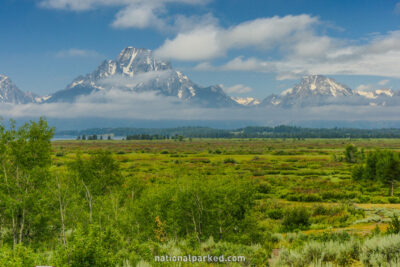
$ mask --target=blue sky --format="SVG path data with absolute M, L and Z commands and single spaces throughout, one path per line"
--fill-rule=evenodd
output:
M 400 2 L 388 0 L 383 1 L 375 0 L 326 0 L 322 1 L 298 0 L 135 0 L 2 0 L 0 6 L 1 39 L 0 44 L 0 73 L 8 75 L 22 90 L 28 90 L 43 95 L 62 89 L 77 76 L 91 72 L 103 59 L 114 59 L 124 47 L 131 46 L 149 48 L 155 50 L 156 55 L 171 61 L 174 67 L 181 70 L 194 81 L 202 85 L 223 84 L 229 94 L 237 96 L 254 96 L 262 98 L 272 93 L 277 93 L 292 86 L 304 74 L 326 74 L 353 88 L 374 89 L 384 87 L 400 89 Z

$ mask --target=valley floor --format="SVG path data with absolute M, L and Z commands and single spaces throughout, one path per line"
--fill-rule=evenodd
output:
M 363 244 L 372 238 L 383 238 L 393 215 L 400 215 L 400 189 L 396 188 L 394 197 L 389 195 L 389 188 L 383 184 L 365 181 L 354 181 L 351 177 L 352 168 L 356 165 L 344 161 L 344 152 L 346 145 L 352 144 L 367 153 L 376 149 L 387 149 L 400 152 L 400 139 L 304 139 L 192 139 L 180 141 L 162 140 L 156 141 L 53 141 L 54 159 L 55 165 L 60 168 L 69 162 L 74 160 L 79 150 L 85 158 L 98 149 L 110 150 L 122 169 L 123 177 L 133 177 L 145 187 L 157 185 L 179 184 L 180 180 L 195 179 L 205 183 L 211 180 L 243 181 L 252 183 L 255 187 L 253 204 L 246 214 L 253 219 L 251 227 L 256 227 L 257 232 L 247 233 L 249 229 L 243 228 L 240 235 L 228 238 L 224 241 L 253 246 L 256 242 L 265 253 L 250 265 L 269 264 L 300 266 L 323 266 L 327 264 L 353 266 L 360 266 L 370 259 L 365 259 Z M 317 242 L 323 247 L 328 242 L 337 242 L 338 245 L 355 239 L 359 244 L 357 255 L 350 256 L 342 251 L 337 255 L 332 252 L 321 251 L 320 258 L 312 254 L 309 262 L 291 262 L 290 255 L 311 243 Z M 303 208 L 307 214 L 293 214 L 294 217 L 305 216 L 304 221 L 290 222 L 290 213 Z M 349 261 L 341 261 L 340 253 L 348 255 Z M 336 255 L 327 258 L 324 254 L 331 253 Z M 251 262 L 252 253 L 248 253 L 247 257 Z M 289 254 L 282 257 L 282 250 Z M 258 237 L 248 237 L 254 234 Z M 218 236 L 213 237 L 218 240 Z

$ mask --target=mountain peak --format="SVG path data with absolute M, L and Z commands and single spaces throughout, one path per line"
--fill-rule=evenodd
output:
M 167 70 L 172 68 L 169 62 L 165 62 L 154 58 L 151 50 L 142 48 L 137 48 L 130 46 L 123 49 L 116 60 L 115 63 L 117 67 L 116 71 L 126 76 L 133 77 L 136 73 L 140 73 L 152 71 L 158 71 Z
M 1 74 L 0 75 L 0 83 L 2 83 L 6 81 L 7 80 L 9 80 L 9 77 L 5 75 Z
M 115 60 L 105 60 L 99 65 L 95 71 L 85 76 L 79 76 L 64 90 L 59 91 L 51 95 L 45 102 L 73 102 L 80 96 L 87 95 L 101 91 L 115 89 L 137 92 L 141 92 L 152 91 L 161 96 L 173 96 L 183 101 L 204 106 L 237 106 L 238 104 L 225 94 L 220 86 L 216 86 L 202 87 L 192 82 L 187 76 L 180 72 L 173 69 L 170 63 L 154 57 L 151 50 L 129 46 L 123 49 Z
M 300 83 L 296 85 L 293 89 L 292 93 L 300 95 L 316 95 L 336 97 L 353 95 L 352 90 L 348 87 L 339 83 L 332 78 L 327 77 L 322 75 L 309 75 L 303 77 Z
M 134 60 L 135 57 L 139 54 L 146 54 L 146 56 L 150 56 L 152 50 L 140 48 L 136 48 L 132 46 L 128 46 L 121 51 L 117 59 L 117 62 L 123 62 L 129 60 Z
M 34 98 L 31 94 L 25 93 L 18 88 L 8 76 L 0 74 L 0 103 L 6 103 L 21 104 L 34 102 Z

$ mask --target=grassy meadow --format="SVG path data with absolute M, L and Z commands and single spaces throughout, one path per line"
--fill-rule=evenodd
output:
M 352 169 L 354 165 L 343 160 L 346 145 L 353 144 L 367 153 L 378 148 L 400 151 L 400 139 L 360 139 L 356 140 L 340 139 L 186 139 L 182 141 L 163 140 L 141 141 L 58 141 L 52 142 L 54 169 L 62 169 L 76 158 L 78 152 L 84 158 L 100 149 L 110 151 L 119 164 L 123 176 L 128 180 L 140 184 L 141 188 L 165 187 L 193 179 L 205 184 L 214 180 L 242 181 L 251 183 L 255 189 L 251 206 L 247 212 L 252 220 L 253 233 L 243 233 L 243 235 L 256 235 L 256 237 L 243 237 L 227 238 L 232 244 L 239 243 L 244 246 L 226 250 L 239 254 L 244 253 L 249 261 L 246 265 L 257 266 L 273 265 L 278 266 L 363 266 L 376 266 L 367 264 L 362 244 L 372 238 L 379 238 L 386 230 L 393 214 L 400 215 L 400 188 L 395 190 L 394 196 L 390 196 L 389 188 L 382 183 L 367 181 L 353 181 L 352 176 Z M 348 249 L 353 253 L 326 257 L 324 248 L 318 256 L 312 250 L 309 262 L 299 259 L 307 256 L 301 254 L 309 244 L 315 244 L 335 246 L 333 242 L 337 242 L 338 249 L 346 242 L 356 242 L 360 247 Z M 182 252 L 176 236 L 166 236 L 164 240 L 159 240 L 172 255 L 178 251 Z M 224 238 L 218 241 L 218 236 L 198 238 L 200 243 L 221 242 Z M 303 209 L 307 214 L 304 222 L 295 220 L 303 215 L 297 213 Z M 154 264 L 148 259 L 142 259 L 150 264 Z
M 400 266 L 400 188 L 396 188 L 400 177 L 400 139 L 202 139 L 184 138 L 157 140 L 95 140 L 51 141 L 54 131 L 44 119 L 18 128 L 13 124 L 9 129 L 0 126 L 0 266 L 33 266 L 37 265 L 83 267 L 104 266 L 137 267 L 164 266 Z

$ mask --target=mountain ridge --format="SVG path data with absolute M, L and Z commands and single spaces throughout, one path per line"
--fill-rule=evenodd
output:
M 124 91 L 137 93 L 148 92 L 153 92 L 160 96 L 174 97 L 184 103 L 201 107 L 221 108 L 230 107 L 242 108 L 263 107 L 298 108 L 332 105 L 346 105 L 389 106 L 400 105 L 400 92 L 385 88 L 381 88 L 374 90 L 353 90 L 349 87 L 323 75 L 306 75 L 294 86 L 278 94 L 272 94 L 261 100 L 251 97 L 232 97 L 226 94 L 222 85 L 214 85 L 206 87 L 197 84 L 190 80 L 188 76 L 177 70 L 173 69 L 171 63 L 155 58 L 152 51 L 148 49 L 129 46 L 123 49 L 114 60 L 106 59 L 91 73 L 77 77 L 63 89 L 49 95 L 41 97 L 31 92 L 22 92 L 6 75 L 0 75 L 0 103 L 24 104 L 31 103 L 53 103 L 62 102 L 73 103 L 81 97 L 116 89 Z
M 79 76 L 63 90 L 54 93 L 44 103 L 65 102 L 73 102 L 80 96 L 92 94 L 103 90 L 118 89 L 126 91 L 139 92 L 153 91 L 162 96 L 173 96 L 185 102 L 207 107 L 232 107 L 239 106 L 236 102 L 226 95 L 221 86 L 217 85 L 205 87 L 200 86 L 191 81 L 188 77 L 179 71 L 173 69 L 170 63 L 154 58 L 151 50 L 142 48 L 127 47 L 121 51 L 116 60 L 105 60 L 91 73 L 84 76 Z
M 300 108 L 316 106 L 333 105 L 361 105 L 380 106 L 397 104 L 393 97 L 400 96 L 399 92 L 388 89 L 377 89 L 373 91 L 352 90 L 351 88 L 336 81 L 335 79 L 327 77 L 323 75 L 306 75 L 293 87 L 283 91 L 280 95 L 273 94 L 265 98 L 260 104 L 260 106 L 270 106 L 286 108 L 291 108 L 295 107 Z
M 34 103 L 37 96 L 34 94 L 30 92 L 24 92 L 20 90 L 8 76 L 1 74 L 0 75 L 0 103 L 24 104 L 29 103 Z

